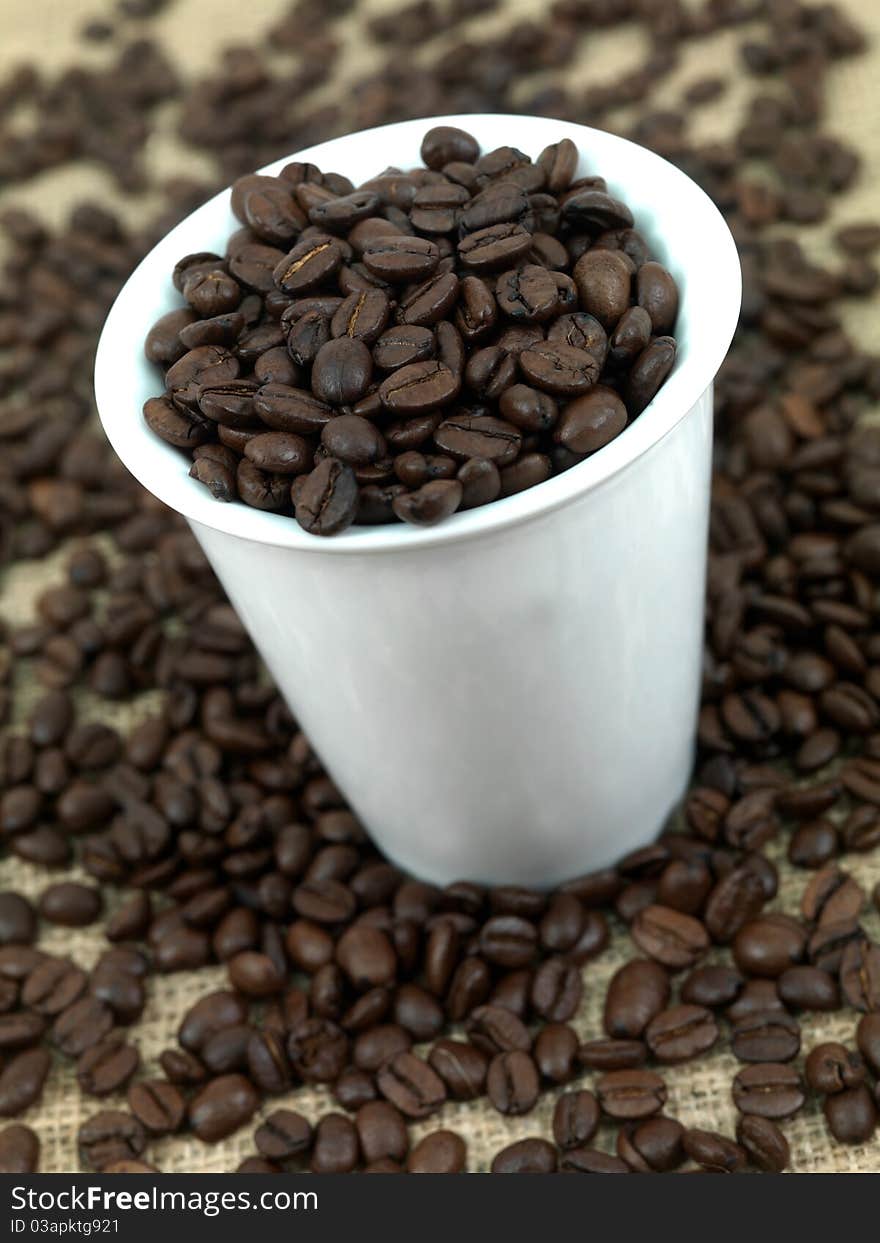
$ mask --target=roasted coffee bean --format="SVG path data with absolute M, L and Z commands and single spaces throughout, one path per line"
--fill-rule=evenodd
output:
M 309 1152 L 312 1141 L 312 1127 L 302 1115 L 290 1109 L 279 1109 L 269 1114 L 254 1132 L 254 1142 L 259 1152 L 267 1158 L 277 1161 L 284 1161 L 299 1157 Z
M 671 1118 L 655 1117 L 622 1129 L 618 1132 L 617 1145 L 617 1154 L 630 1168 L 639 1173 L 668 1172 L 680 1166 L 685 1158 L 682 1142 L 684 1127 Z
M 665 907 L 651 905 L 638 912 L 631 928 L 631 934 L 637 946 L 665 967 L 675 970 L 693 966 L 703 955 L 708 946 L 708 937 L 705 929 L 699 921 L 692 917 Z
M 684 1132 L 682 1143 L 686 1154 L 705 1170 L 714 1173 L 736 1173 L 743 1169 L 746 1163 L 746 1152 L 739 1144 L 719 1134 L 699 1129 L 689 1129 Z
M 742 1062 L 787 1062 L 796 1057 L 800 1047 L 800 1029 L 798 1023 L 782 1010 L 759 1010 L 737 1019 L 733 1031 L 731 1043 L 733 1054 Z
M 554 439 L 572 452 L 580 454 L 592 453 L 607 444 L 625 428 L 627 420 L 626 408 L 615 392 L 603 386 L 596 386 L 587 394 L 574 400 L 565 407 L 556 427 Z
M 413 1148 L 407 1159 L 406 1168 L 409 1173 L 436 1174 L 464 1172 L 467 1153 L 466 1143 L 460 1135 L 448 1130 L 438 1130 L 425 1135 Z
M 189 1103 L 187 1114 L 189 1125 L 198 1138 L 209 1143 L 215 1143 L 233 1133 L 250 1120 L 258 1105 L 258 1096 L 250 1082 L 242 1074 L 226 1074 L 213 1079 L 200 1089 Z
M 311 473 L 306 475 L 295 499 L 296 520 L 310 533 L 333 534 L 345 529 L 353 521 L 357 511 L 357 483 L 351 467 L 333 458 L 326 458 L 319 462 Z
M 343 1114 L 332 1113 L 322 1116 L 315 1129 L 310 1164 L 311 1172 L 321 1174 L 351 1173 L 357 1164 L 359 1155 L 358 1136 L 353 1122 Z
M 876 1075 L 880 1069 L 880 1017 L 874 1014 L 867 1014 L 860 1019 L 856 1032 L 856 1037 L 859 1050 L 865 1061 Z
M 663 1080 L 657 1073 L 647 1070 L 634 1069 L 611 1071 L 604 1074 L 597 1080 L 595 1091 L 602 1110 L 608 1117 L 619 1120 L 629 1120 L 649 1117 L 661 1110 L 666 1101 L 667 1091 Z
M 853 942 L 844 950 L 840 965 L 840 984 L 843 997 L 847 1004 L 864 1013 L 880 1011 L 880 946 L 867 942 Z
M 127 1103 L 133 1115 L 150 1135 L 164 1135 L 177 1131 L 182 1124 L 186 1110 L 185 1098 L 175 1086 L 162 1080 L 146 1080 L 130 1085 L 127 1094 Z
M 434 1070 L 425 1062 L 410 1052 L 402 1052 L 397 1054 L 379 1069 L 376 1080 L 380 1092 L 407 1117 L 417 1119 L 427 1118 L 441 1106 L 446 1096 L 444 1083 Z
M 576 1032 L 569 1025 L 562 1023 L 551 1023 L 540 1030 L 535 1039 L 532 1052 L 535 1062 L 542 1077 L 552 1083 L 565 1084 L 575 1077 L 579 1042 Z
M 491 1174 L 550 1174 L 556 1172 L 557 1164 L 557 1152 L 548 1141 L 538 1137 L 530 1137 L 515 1142 L 496 1154 L 491 1165 Z
M 745 1067 L 736 1075 L 733 1084 L 733 1099 L 737 1109 L 742 1113 L 778 1120 L 793 1116 L 804 1105 L 805 1095 L 799 1074 L 792 1066 L 782 1064 L 761 1063 Z
M 840 1007 L 840 992 L 837 981 L 833 975 L 813 966 L 801 965 L 788 968 L 778 979 L 778 989 L 780 998 L 786 1006 L 795 1009 L 826 1011 L 835 1010 Z
M 635 960 L 618 969 L 610 983 L 606 994 L 603 1026 L 610 1037 L 627 1039 L 640 1037 L 651 1020 L 667 1006 L 670 995 L 670 982 L 667 972 L 657 963 L 646 960 Z
M 630 1168 L 623 1159 L 590 1147 L 583 1147 L 570 1150 L 563 1154 L 560 1160 L 560 1171 L 564 1173 L 585 1174 L 622 1174 L 631 1173 Z
M 482 1094 L 489 1060 L 486 1054 L 472 1045 L 448 1039 L 439 1040 L 431 1049 L 428 1058 L 429 1065 L 441 1078 L 452 1098 L 458 1100 L 471 1100 Z
M 806 946 L 806 932 L 795 919 L 780 913 L 770 913 L 752 920 L 741 928 L 734 939 L 733 953 L 737 966 L 747 974 L 773 978 L 779 976 L 803 957 Z
M 406 1158 L 409 1142 L 406 1124 L 402 1115 L 394 1106 L 385 1101 L 376 1101 L 364 1104 L 357 1112 L 354 1120 L 363 1160 L 368 1164 L 387 1159 L 400 1162 Z
M 581 256 L 576 263 L 573 274 L 578 291 L 581 308 L 600 322 L 607 331 L 613 329 L 629 306 L 632 274 L 631 264 L 622 252 L 599 249 L 594 249 Z
M 517 1050 L 526 1051 L 530 1048 L 531 1040 L 527 1028 L 520 1018 L 508 1009 L 497 1005 L 486 1005 L 474 1008 L 466 1021 L 465 1028 L 468 1038 L 472 1044 L 491 1056 L 497 1053 Z
M 42 1047 L 18 1053 L 6 1062 L 0 1074 L 0 1116 L 7 1117 L 19 1115 L 40 1099 L 50 1069 L 51 1061 L 49 1054 Z
M 77 1137 L 79 1151 L 83 1163 L 99 1171 L 114 1163 L 138 1158 L 144 1151 L 146 1144 L 146 1135 L 140 1122 L 130 1114 L 121 1111 L 107 1110 L 92 1116 L 80 1126 Z
M 593 355 L 582 349 L 559 342 L 548 341 L 529 347 L 519 354 L 519 365 L 528 382 L 538 389 L 557 397 L 577 397 L 593 387 L 598 380 L 600 369 Z
M 826 1094 L 857 1086 L 863 1082 L 865 1077 L 865 1067 L 859 1055 L 836 1042 L 825 1042 L 814 1047 L 805 1060 L 805 1075 L 808 1085 L 815 1091 Z
M 873 1097 L 868 1087 L 864 1085 L 844 1089 L 825 1097 L 823 1108 L 828 1128 L 835 1139 L 840 1143 L 854 1144 L 867 1142 L 873 1136 L 877 1121 L 877 1108 Z
M 742 976 L 732 967 L 712 964 L 695 968 L 683 981 L 680 992 L 682 1003 L 713 1008 L 727 1006 L 734 1002 L 743 984 Z
M 688 1060 L 699 1055 L 712 1047 L 718 1038 L 717 1024 L 710 1010 L 694 1005 L 678 1005 L 665 1010 L 654 1017 L 645 1030 L 644 1037 L 651 1054 L 659 1061 L 665 1063 L 675 1063 Z
M 40 1153 L 40 1142 L 36 1133 L 29 1127 L 19 1124 L 13 1124 L 0 1130 L 0 1174 L 26 1174 L 36 1172 Z
M 114 1018 L 112 1010 L 99 999 L 86 996 L 75 1002 L 58 1015 L 51 1030 L 52 1041 L 61 1052 L 70 1057 L 77 1057 L 102 1040 L 113 1028 Z
M 790 1148 L 784 1135 L 777 1125 L 768 1119 L 753 1115 L 743 1115 L 738 1119 L 736 1133 L 737 1141 L 744 1150 L 750 1163 L 757 1168 L 768 1173 L 781 1173 L 790 1163 Z
M 554 1140 L 560 1149 L 566 1150 L 587 1145 L 597 1132 L 600 1121 L 600 1113 L 599 1104 L 594 1094 L 587 1089 L 563 1094 L 558 1099 L 554 1110 L 552 1126 Z
M 578 1049 L 578 1060 L 587 1067 L 598 1070 L 618 1070 L 632 1068 L 643 1065 L 647 1059 L 648 1053 L 646 1045 L 641 1040 L 611 1039 L 597 1039 L 581 1044 Z
M 140 1056 L 136 1047 L 124 1041 L 120 1032 L 113 1032 L 103 1040 L 87 1049 L 79 1058 L 77 1064 L 77 1080 L 82 1090 L 90 1095 L 103 1096 L 117 1091 L 126 1084 L 140 1066 Z
M 487 1094 L 492 1105 L 500 1113 L 512 1116 L 518 1116 L 529 1112 L 537 1102 L 540 1086 L 538 1071 L 532 1058 L 525 1052 L 516 1050 L 497 1054 L 489 1064 L 486 1082 Z
M 82 927 L 92 923 L 98 918 L 102 908 L 102 900 L 98 891 L 90 887 L 74 882 L 60 882 L 44 891 L 39 901 L 40 915 L 50 922 L 67 927 Z

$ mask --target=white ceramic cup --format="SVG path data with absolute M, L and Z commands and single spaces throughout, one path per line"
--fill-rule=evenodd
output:
M 741 290 L 739 262 L 731 235 L 713 203 L 686 175 L 653 153 L 599 130 L 539 117 L 475 115 L 402 122 L 331 141 L 292 156 L 347 175 L 357 184 L 388 165 L 416 166 L 422 136 L 432 124 L 460 125 L 474 134 L 485 150 L 511 142 L 535 158 L 544 146 L 568 136 L 580 149 L 579 173 L 599 173 L 634 212 L 637 226 L 677 279 L 681 295 L 675 369 L 649 408 L 613 442 L 579 465 L 542 485 L 423 530 L 401 525 L 353 529 L 332 539 L 308 535 L 292 518 L 216 501 L 189 475 L 189 459 L 149 431 L 140 413 L 145 399 L 161 391 L 161 375 L 144 359 L 143 338 L 157 317 L 182 303 L 171 282 L 172 267 L 186 252 L 223 251 L 236 223 L 225 191 L 198 209 L 161 241 L 131 276 L 110 312 L 97 353 L 95 384 L 103 426 L 121 460 L 144 486 L 186 518 L 289 704 L 327 767 L 384 853 L 422 878 L 442 884 L 459 878 L 544 887 L 609 862 L 655 835 L 685 788 L 692 763 L 700 680 L 712 421 L 712 383 L 736 328 Z M 261 171 L 276 174 L 286 158 Z

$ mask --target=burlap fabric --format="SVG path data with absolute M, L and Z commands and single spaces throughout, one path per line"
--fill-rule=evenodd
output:
M 844 63 L 831 74 L 831 130 L 861 148 L 865 166 L 857 186 L 841 200 L 835 224 L 880 214 L 880 134 L 876 85 L 880 62 L 880 5 L 871 0 L 840 0 L 875 37 L 875 51 Z M 36 59 L 49 70 L 85 58 L 99 62 L 107 53 L 76 38 L 83 21 L 101 15 L 102 0 L 3 0 L 0 77 L 16 62 Z M 286 7 L 285 0 L 243 4 L 234 0 L 177 0 L 148 30 L 166 45 L 184 73 L 195 77 L 207 69 L 221 47 L 248 40 L 249 30 L 268 27 Z M 730 135 L 749 89 L 736 64 L 740 31 L 720 35 L 689 50 L 679 71 L 658 90 L 657 103 L 679 104 L 683 88 L 699 77 L 718 73 L 728 82 L 719 102 L 701 109 L 694 133 L 706 139 Z M 114 1097 L 102 1103 L 80 1094 L 69 1062 L 54 1069 L 40 1105 L 23 1116 L 42 1138 L 41 1170 L 67 1172 L 80 1169 L 76 1148 L 77 1128 L 100 1107 L 125 1107 Z M 738 1065 L 728 1052 L 720 1052 L 667 1072 L 669 1113 L 683 1122 L 732 1134 L 735 1124 L 730 1083 Z M 226 981 L 220 967 L 152 979 L 146 1011 L 131 1036 L 141 1050 L 143 1075 L 157 1074 L 156 1056 L 172 1042 L 182 1014 L 197 997 Z M 555 1097 L 551 1093 L 524 1119 L 503 1119 L 485 1103 L 449 1107 L 413 1134 L 447 1125 L 459 1130 L 468 1142 L 470 1169 L 486 1169 L 495 1151 L 518 1138 L 548 1132 Z M 153 198 L 121 199 L 102 170 L 73 167 L 54 171 L 0 198 L 32 206 L 51 221 L 61 220 L 75 198 L 103 194 L 130 220 L 146 219 L 157 204 Z M 807 1172 L 863 1172 L 880 1169 L 880 1137 L 866 1145 L 847 1148 L 831 1143 L 818 1105 L 811 1103 L 785 1129 L 791 1144 L 794 1169 Z M 166 1172 L 228 1172 L 254 1150 L 249 1127 L 223 1142 L 209 1147 L 185 1135 L 162 1140 L 150 1147 L 149 1159 Z M 607 80 L 640 59 L 640 35 L 632 31 L 590 34 L 578 65 L 566 72 L 580 85 Z M 43 561 L 16 565 L 0 581 L 0 614 L 15 624 L 29 619 L 36 595 L 59 575 L 66 549 Z M 587 968 L 585 1002 L 573 1023 L 584 1039 L 600 1034 L 601 1006 L 606 980 L 633 950 L 626 934 L 617 928 L 607 951 Z M 366 17 L 398 4 L 400 0 L 363 0 L 343 31 L 345 43 L 336 74 L 323 90 L 331 98 L 335 83 L 371 69 L 377 51 L 358 37 Z M 162 110 L 148 151 L 149 167 L 163 175 L 201 172 L 201 159 L 175 141 L 173 106 Z M 40 945 L 90 966 L 105 946 L 99 925 L 80 931 L 46 928 Z M 824 1039 L 853 1040 L 854 1019 L 851 1013 L 804 1017 L 804 1049 Z M 0 888 L 16 888 L 35 898 L 47 884 L 45 872 L 7 857 L 0 864 Z M 853 303 L 844 313 L 861 343 L 876 346 L 880 301 Z M 292 1105 L 314 1121 L 333 1104 L 328 1093 L 300 1088 L 263 1109 Z M 471 21 L 472 34 L 493 30 L 516 14 L 534 16 L 547 7 L 543 0 L 508 0 L 502 13 Z M 781 888 L 775 907 L 795 910 L 810 875 L 788 867 L 780 853 Z M 149 704 L 108 705 L 85 699 L 83 710 L 120 726 L 129 726 Z M 873 856 L 851 856 L 845 864 L 869 892 L 880 877 L 880 851 Z M 15 720 L 22 719 L 35 692 L 24 669 L 17 679 Z M 803 230 L 806 242 L 820 258 L 829 246 L 829 226 Z M 880 918 L 873 910 L 864 921 L 869 934 L 880 941 Z M 108 892 L 109 907 L 118 899 Z M 600 1146 L 611 1138 L 600 1133 Z

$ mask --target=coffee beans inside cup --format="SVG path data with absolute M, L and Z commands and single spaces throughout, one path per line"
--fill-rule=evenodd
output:
M 143 417 L 156 435 L 192 455 L 191 475 L 217 498 L 291 516 L 311 534 L 330 536 L 354 524 L 409 523 L 422 527 L 543 483 L 603 448 L 647 408 L 674 366 L 678 290 L 669 270 L 655 260 L 628 207 L 610 193 L 603 176 L 577 174 L 580 153 L 568 138 L 551 144 L 534 161 L 512 145 L 483 153 L 470 133 L 442 125 L 427 131 L 420 148 L 425 167 L 404 171 L 390 167 L 356 188 L 346 177 L 295 161 L 275 176 L 241 176 L 231 189 L 231 207 L 242 224 L 221 255 L 205 252 L 182 257 L 172 275 L 186 305 L 164 315 L 147 334 L 146 355 L 164 371 L 165 393 L 147 400 Z

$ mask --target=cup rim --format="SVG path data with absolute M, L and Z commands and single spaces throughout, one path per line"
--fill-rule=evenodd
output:
M 155 371 L 143 356 L 143 341 L 151 325 L 169 306 L 156 307 L 156 298 L 170 286 L 170 271 L 181 255 L 210 243 L 192 247 L 189 235 L 203 220 L 207 224 L 228 201 L 229 186 L 203 204 L 167 233 L 138 265 L 117 296 L 105 321 L 96 354 L 94 382 L 97 406 L 106 436 L 125 466 L 146 489 L 190 521 L 241 539 L 309 552 L 361 554 L 416 551 L 496 533 L 529 520 L 539 518 L 610 481 L 655 446 L 677 426 L 710 387 L 726 355 L 738 322 L 742 287 L 739 258 L 731 232 L 714 203 L 693 180 L 667 160 L 629 140 L 587 126 L 541 117 L 483 113 L 420 118 L 364 130 L 319 144 L 266 165 L 259 172 L 274 175 L 294 159 L 345 172 L 347 151 L 363 143 L 392 154 L 398 142 L 420 138 L 429 127 L 445 125 L 467 128 L 485 145 L 481 133 L 499 126 L 535 157 L 544 145 L 567 137 L 596 160 L 596 167 L 626 198 L 626 164 L 673 187 L 700 243 L 692 253 L 674 255 L 675 264 L 686 283 L 712 256 L 711 307 L 691 307 L 686 292 L 679 310 L 679 324 L 700 318 L 700 349 L 689 348 L 645 411 L 612 442 L 574 467 L 534 487 L 474 509 L 459 512 L 432 528 L 402 524 L 351 527 L 332 538 L 308 534 L 292 516 L 263 512 L 239 502 L 221 503 L 189 475 L 190 460 L 182 451 L 161 440 L 145 425 L 137 372 Z

